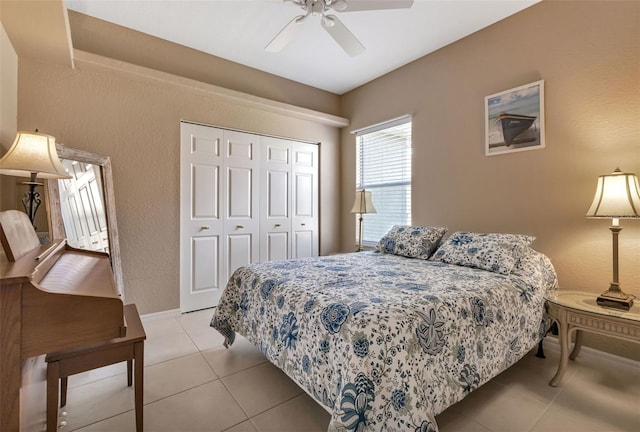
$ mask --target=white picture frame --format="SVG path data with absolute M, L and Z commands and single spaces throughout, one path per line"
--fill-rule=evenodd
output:
M 544 110 L 544 81 L 541 80 L 493 94 L 485 97 L 485 156 L 491 156 L 524 151 L 541 149 L 545 147 Z

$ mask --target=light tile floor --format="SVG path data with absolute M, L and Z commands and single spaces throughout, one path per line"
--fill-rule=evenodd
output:
M 326 432 L 330 416 L 277 368 L 269 363 L 256 348 L 240 336 L 229 351 L 222 346 L 223 338 L 208 326 L 213 310 L 206 310 L 175 317 L 143 321 L 148 337 L 145 347 L 145 372 L 144 411 L 145 431 L 202 432 L 299 432 Z M 570 364 L 561 386 L 556 388 L 548 386 L 548 382 L 555 372 L 558 359 L 557 344 L 546 343 L 547 360 L 538 359 L 531 352 L 518 363 L 437 417 L 441 432 L 493 431 L 542 432 L 635 431 L 640 423 L 640 365 L 630 361 L 619 362 L 583 351 L 578 359 Z M 125 363 L 70 377 L 64 430 L 88 432 L 124 432 L 135 431 L 132 388 L 126 386 L 126 372 Z

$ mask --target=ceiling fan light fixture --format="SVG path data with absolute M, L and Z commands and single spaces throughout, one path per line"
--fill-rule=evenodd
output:
M 334 1 L 329 1 L 327 5 L 337 11 L 343 11 L 347 8 L 347 4 L 345 0 L 332 0 Z
M 331 16 L 322 15 L 322 25 L 325 27 L 332 27 L 335 25 L 335 21 L 333 17 Z

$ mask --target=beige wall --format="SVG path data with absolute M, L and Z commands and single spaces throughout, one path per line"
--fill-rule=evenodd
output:
M 551 257 L 558 273 L 562 290 L 578 289 L 599 293 L 606 289 L 611 279 L 611 235 L 608 228 L 610 221 L 585 219 L 585 214 L 593 198 L 597 176 L 612 172 L 618 165 L 624 171 L 640 173 L 640 2 L 555 2 L 545 1 L 391 73 L 343 96 L 343 115 L 351 119 L 351 126 L 342 131 L 342 206 L 343 250 L 351 248 L 355 239 L 353 217 L 348 212 L 354 189 L 354 137 L 348 131 L 413 112 L 413 224 L 448 226 L 450 233 L 456 230 L 519 232 L 538 236 L 534 246 Z M 546 149 L 488 157 L 484 156 L 484 96 L 541 79 L 545 81 Z M 620 241 L 620 279 L 624 290 L 640 297 L 640 220 L 624 220 Z M 636 359 L 640 356 L 636 345 L 620 349 L 634 350 Z
M 179 217 L 180 119 L 321 143 L 321 252 L 326 253 L 338 249 L 339 204 L 331 198 L 339 192 L 337 178 L 339 132 L 337 128 L 268 112 L 229 101 L 199 90 L 93 66 L 76 59 L 76 69 L 21 58 L 19 72 L 19 127 L 23 129 L 39 128 L 69 146 L 111 156 L 112 161 L 126 300 L 137 304 L 142 314 L 179 308 Z
M 4 154 L 9 148 L 13 142 L 17 129 L 17 88 L 18 66 L 18 58 L 14 49 L 6 33 L 3 25 L 0 25 L 0 154 Z M 0 175 L 0 210 L 14 208 L 17 200 L 16 189 L 15 185 L 17 178 Z
M 297 105 L 332 114 L 338 114 L 340 99 L 338 95 L 304 85 L 227 60 L 217 57 L 164 40 L 69 10 L 69 18 L 74 48 L 85 51 L 185 77 L 281 102 Z

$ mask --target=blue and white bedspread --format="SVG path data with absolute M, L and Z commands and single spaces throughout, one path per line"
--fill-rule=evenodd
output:
M 211 325 L 221 332 L 231 345 L 237 331 L 253 343 L 274 363 L 332 413 L 329 431 L 437 431 L 435 416 L 513 364 L 536 345 L 546 330 L 543 295 L 558 288 L 556 274 L 547 257 L 531 249 L 510 275 L 430 261 L 370 252 L 257 264 L 237 270 L 229 282 L 217 308 Z

